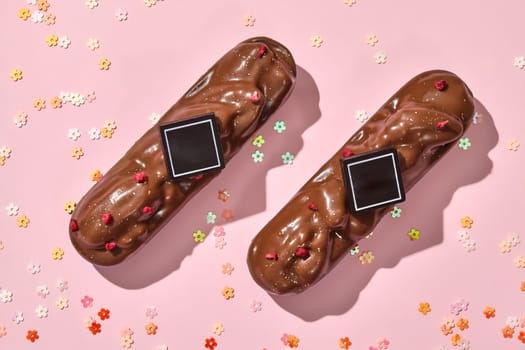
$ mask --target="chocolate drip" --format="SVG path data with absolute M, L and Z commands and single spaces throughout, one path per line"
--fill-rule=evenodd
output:
M 219 173 L 211 172 L 196 177 L 174 180 L 168 177 L 158 127 L 154 126 L 141 137 L 131 148 L 81 200 L 73 213 L 69 231 L 72 243 L 84 258 L 97 265 L 111 265 L 119 263 L 152 237 L 188 200 Z M 296 68 L 292 55 L 283 45 L 269 38 L 259 37 L 243 41 L 215 63 L 161 119 L 159 123 L 173 122 L 212 113 L 216 115 L 224 157 L 226 163 L 237 153 L 242 145 L 285 100 L 291 91 L 295 82 Z M 112 221 L 103 220 L 103 214 L 111 214 Z M 145 176 L 135 176 L 143 172 Z
M 416 76 L 391 97 L 318 171 L 252 241 L 247 258 L 249 269 L 256 282 L 269 292 L 283 294 L 292 292 L 299 293 L 318 281 L 333 268 L 356 242 L 368 235 L 391 207 L 373 209 L 360 214 L 352 214 L 347 206 L 345 190 L 340 163 L 340 158 L 350 150 L 356 155 L 393 146 L 398 153 L 404 186 L 407 191 L 445 154 L 470 124 L 474 113 L 474 106 L 472 94 L 466 85 L 454 74 L 444 71 L 429 71 Z M 296 252 L 300 248 L 308 249 L 308 256 L 297 256 Z M 264 256 L 270 252 L 276 255 L 277 259 L 269 259 Z M 311 203 L 315 204 L 316 210 L 311 210 Z

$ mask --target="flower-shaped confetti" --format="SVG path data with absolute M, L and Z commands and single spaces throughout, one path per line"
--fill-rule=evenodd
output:
M 253 27 L 256 21 L 256 18 L 254 16 L 250 15 L 245 15 L 243 19 L 243 22 L 245 26 L 249 27 Z
M 0 325 L 0 338 L 2 338 L 2 337 L 7 335 L 7 329 L 5 325 Z
M 50 4 L 46 1 L 48 0 L 38 0 L 37 3 L 37 8 L 40 10 L 45 12 L 50 6 Z
M 5 146 L 1 146 L 0 149 L 0 157 L 6 159 L 10 158 L 12 151 L 9 147 Z
M 227 244 L 224 238 L 225 237 L 216 237 L 215 242 L 215 247 L 221 249 L 223 249 L 226 244 Z
M 7 215 L 11 216 L 15 216 L 17 215 L 19 211 L 19 207 L 15 204 L 13 203 L 9 203 L 5 208 Z
M 525 343 L 525 331 L 520 331 L 518 337 L 517 336 L 518 340 L 519 340 L 523 343 Z
M 42 111 L 40 110 L 45 109 L 46 105 L 45 100 L 41 98 L 36 98 L 33 102 L 33 107 L 38 111 Z
M 57 46 L 58 42 L 58 37 L 56 35 L 52 34 L 51 34 L 46 37 L 46 42 L 49 47 L 52 47 Z
M 231 275 L 231 274 L 234 270 L 234 266 L 230 263 L 229 262 L 222 265 L 222 273 L 227 275 Z
M 0 291 L 0 300 L 3 304 L 4 303 L 12 302 L 13 298 L 13 293 L 10 291 L 6 289 L 4 289 Z
M 123 22 L 121 21 L 126 21 L 128 18 L 128 12 L 124 9 L 119 9 L 115 11 L 115 16 L 117 20 Z
M 92 297 L 85 295 L 80 301 L 83 307 L 86 308 L 91 307 L 93 303 L 94 299 Z
M 228 300 L 235 297 L 235 292 L 233 288 L 225 286 L 222 291 L 221 293 L 226 300 Z
M 155 335 L 157 332 L 158 327 L 155 323 L 151 322 L 150 322 L 145 326 L 146 334 L 149 335 Z
M 61 297 L 58 298 L 55 303 L 56 307 L 60 310 L 63 310 L 69 307 L 69 299 L 66 298 L 61 296 Z
M 391 209 L 390 213 L 392 217 L 393 218 L 399 218 L 401 215 L 402 209 L 396 206 L 394 206 L 392 210 Z
M 151 122 L 152 124 L 156 124 L 160 119 L 161 118 L 160 114 L 156 113 L 152 113 L 148 118 Z
M 258 150 L 257 150 L 251 154 L 254 163 L 262 162 L 264 158 L 264 153 L 263 153 Z
M 371 264 L 375 258 L 372 252 L 370 251 L 365 251 L 359 256 L 359 260 L 362 265 L 367 264 Z
M 152 6 L 156 5 L 157 1 L 158 0 L 144 0 L 144 4 L 148 7 L 152 7 Z
M 284 121 L 276 121 L 273 128 L 276 132 L 280 134 L 281 133 L 286 130 L 286 126 Z
M 157 308 L 154 306 L 149 306 L 146 308 L 145 315 L 146 317 L 151 320 L 155 318 L 158 314 Z
M 514 333 L 514 328 L 513 328 L 508 325 L 507 325 L 501 330 L 504 338 L 512 338 Z
M 458 147 L 464 150 L 469 150 L 467 149 L 471 147 L 471 143 L 469 139 L 470 138 L 465 137 L 461 138 L 460 138 L 458 143 Z
M 54 25 L 56 22 L 56 16 L 49 12 L 44 15 L 43 22 L 47 25 Z
M 101 320 L 106 320 L 110 318 L 110 311 L 109 309 L 101 308 L 97 314 Z
M 456 326 L 462 331 L 469 328 L 469 322 L 468 320 L 463 318 L 459 318 L 456 323 Z
M 218 191 L 218 195 L 217 197 L 220 201 L 225 202 L 229 199 L 230 195 L 229 191 L 225 189 L 222 189 Z
M 460 219 L 462 228 L 472 228 L 472 226 L 474 222 L 469 216 L 466 216 Z
M 22 73 L 22 71 L 18 69 L 13 69 L 11 73 L 10 72 L 10 77 L 14 82 L 21 80 L 23 78 Z
M 193 234 L 192 235 L 195 242 L 200 243 L 198 242 L 203 242 L 205 237 L 206 237 L 206 234 L 199 229 L 197 231 L 193 232 Z
M 68 289 L 68 282 L 65 280 L 57 280 L 56 285 L 55 285 L 57 289 L 61 292 L 63 292 Z
M 45 285 L 39 285 L 36 287 L 37 295 L 43 298 L 46 298 L 49 294 L 49 288 Z
M 23 322 L 24 320 L 24 316 L 22 312 L 18 311 L 13 315 L 12 320 L 15 324 L 19 324 Z
M 134 341 L 132 337 L 130 336 L 125 336 L 121 337 L 121 346 L 124 348 L 131 348 L 131 347 L 134 343 Z
M 96 322 L 97 321 L 92 321 L 88 328 L 93 335 L 97 335 L 96 334 L 101 332 L 101 324 Z
M 421 302 L 418 307 L 418 311 L 424 315 L 425 315 L 431 311 L 430 304 L 427 302 Z
M 35 309 L 35 313 L 38 318 L 46 318 L 48 315 L 48 311 L 47 307 L 40 305 Z
M 27 228 L 30 222 L 29 218 L 24 214 L 18 217 L 17 218 L 17 226 L 21 228 Z
M 44 13 L 45 12 L 40 11 L 36 10 L 38 11 L 34 11 L 31 15 L 31 20 L 35 23 L 41 23 L 43 21 Z
M 74 211 L 76 207 L 76 203 L 73 201 L 67 201 L 64 206 L 64 210 L 69 214 L 70 214 Z
M 367 45 L 372 46 L 372 47 L 376 45 L 378 43 L 378 39 L 376 35 L 374 34 L 372 34 L 367 36 L 366 41 Z
M 299 345 L 300 340 L 297 336 L 293 335 L 288 335 L 287 340 L 287 345 L 291 348 L 297 348 Z
M 28 272 L 34 275 L 40 272 L 41 272 L 41 265 L 39 264 L 30 263 L 27 267 Z
M 520 69 L 523 69 L 525 66 L 525 57 L 523 56 L 516 56 L 514 59 L 514 66 Z
M 259 300 L 252 299 L 249 306 L 251 311 L 253 312 L 257 312 L 262 310 L 262 302 L 258 301 Z
M 52 108 L 55 109 L 62 108 L 63 106 L 63 101 L 59 96 L 55 96 L 51 98 L 50 103 Z
M 85 93 L 84 92 L 85 100 L 86 102 L 91 103 L 96 100 L 96 96 L 95 91 L 89 91 Z
M 114 129 L 109 129 L 105 127 L 104 126 L 101 130 L 102 137 L 107 138 L 112 138 L 112 137 L 114 133 Z
M 213 337 L 211 338 L 206 338 L 204 347 L 210 350 L 214 350 L 214 348 L 218 345 L 215 339 Z
M 420 231 L 414 228 L 412 228 L 407 234 L 412 241 L 415 240 L 419 240 L 420 238 Z
M 519 245 L 521 241 L 520 236 L 516 234 L 513 234 L 509 236 L 507 240 L 511 245 L 513 247 L 515 247 Z
M 89 49 L 93 51 L 99 48 L 100 48 L 100 43 L 98 39 L 94 38 L 89 38 L 86 44 Z
M 368 115 L 366 111 L 364 110 L 356 110 L 355 114 L 355 118 L 360 122 L 362 123 L 366 120 L 368 119 Z
M 507 240 L 504 240 L 500 242 L 498 246 L 499 246 L 499 251 L 502 253 L 510 253 L 512 248 L 512 247 L 511 243 Z
M 96 140 L 100 139 L 101 134 L 101 130 L 97 128 L 93 127 L 88 132 L 89 138 L 92 140 Z
M 212 326 L 212 332 L 216 335 L 221 336 L 224 331 L 224 327 L 222 323 L 218 322 L 219 323 L 214 323 Z
M 457 232 L 457 237 L 460 242 L 463 242 L 470 239 L 470 235 L 469 231 L 465 230 L 461 230 Z
M 257 147 L 262 147 L 264 145 L 265 141 L 263 136 L 262 135 L 258 135 L 253 139 L 252 144 Z
M 344 4 L 350 6 L 350 7 L 356 4 L 358 2 L 355 0 L 343 0 Z
M 111 61 L 109 59 L 105 58 L 101 58 L 98 62 L 98 63 L 100 70 L 109 70 L 109 69 L 111 65 Z
M 36 330 L 28 330 L 26 335 L 26 339 L 33 343 L 38 339 L 39 339 L 38 331 Z
M 55 260 L 62 260 L 64 253 L 64 251 L 60 248 L 58 247 L 52 250 L 52 258 Z
M 517 268 L 525 268 L 525 257 L 523 256 L 518 256 L 514 259 L 514 263 Z
M 24 112 L 19 112 L 15 117 L 13 121 L 16 126 L 20 128 L 21 127 L 26 125 L 27 123 L 28 118 L 28 114 Z
M 383 52 L 379 52 L 374 55 L 374 59 L 377 64 L 385 64 L 387 62 L 387 58 L 386 54 L 382 53 Z
M 494 318 L 495 316 L 495 312 L 496 312 L 495 308 L 491 307 L 492 306 L 488 306 L 484 309 L 483 313 L 487 319 Z
M 349 252 L 352 256 L 355 255 L 359 254 L 360 250 L 360 248 L 358 244 L 356 243 L 355 245 L 350 248 Z
M 85 3 L 85 4 L 88 8 L 93 9 L 98 6 L 98 0 L 86 0 Z
M 323 38 L 319 35 L 314 35 L 310 38 L 311 46 L 315 48 L 320 48 L 323 42 L 324 42 Z
M 462 245 L 465 250 L 466 251 L 470 253 L 476 250 L 476 243 L 475 241 L 471 239 L 467 239 L 462 242 Z
M 63 48 L 66 49 L 70 46 L 71 42 L 71 41 L 67 36 L 63 36 L 58 39 L 58 46 Z
M 21 9 L 20 9 L 18 14 L 19 18 L 20 18 L 25 21 L 31 16 L 30 10 L 27 8 L 23 8 Z
M 206 218 L 206 223 L 209 224 L 214 224 L 216 220 L 216 214 L 212 213 L 214 212 L 211 212 L 211 211 L 207 213 Z
M 507 317 L 505 324 L 514 329 L 519 327 L 520 321 L 519 317 L 515 316 L 508 316 L 510 317 Z
M 452 334 L 453 330 L 453 329 L 455 326 L 455 325 L 454 321 L 450 318 L 447 318 L 443 320 L 443 321 L 440 328 L 442 333 L 445 335 L 447 335 Z
M 72 149 L 71 156 L 74 158 L 78 160 L 84 155 L 84 153 L 81 147 L 75 147 Z
M 68 138 L 72 139 L 70 140 L 76 141 L 80 138 L 81 134 L 78 128 L 72 128 L 68 130 Z
M 343 337 L 345 338 L 340 338 L 339 343 L 339 348 L 346 350 L 348 350 L 352 343 L 348 337 Z
M 506 146 L 508 150 L 513 151 L 517 151 L 520 145 L 519 141 L 516 139 L 510 139 L 506 142 Z
M 294 156 L 294 155 L 289 152 L 285 152 L 281 157 L 283 164 L 288 165 L 288 164 L 292 164 L 295 157 Z

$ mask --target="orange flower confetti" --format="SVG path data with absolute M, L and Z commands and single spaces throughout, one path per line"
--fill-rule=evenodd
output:
M 18 217 L 17 218 L 17 223 L 18 227 L 25 228 L 27 228 L 30 222 L 29 218 L 24 214 Z
M 461 218 L 461 224 L 462 228 L 471 228 L 473 224 L 473 220 L 468 216 L 464 216 L 466 217 Z
M 495 316 L 495 308 L 491 307 L 492 306 L 487 306 L 484 310 L 483 312 L 485 316 L 487 319 L 494 318 Z
M 462 331 L 469 328 L 469 321 L 466 319 L 461 318 L 457 320 L 456 325 L 461 331 Z
M 78 160 L 84 155 L 83 151 L 81 147 L 74 147 L 72 150 L 72 154 L 71 152 L 72 157 Z
M 520 290 L 523 292 L 525 292 L 525 281 L 522 281 L 520 286 Z
M 13 69 L 10 75 L 10 77 L 14 82 L 21 80 L 23 78 L 22 73 L 22 71 L 18 69 Z
M 109 70 L 110 66 L 111 66 L 111 62 L 110 60 L 106 58 L 103 58 L 99 60 L 98 63 L 100 70 Z
M 38 111 L 42 111 L 40 110 L 45 109 L 46 105 L 45 100 L 41 98 L 36 98 L 33 102 L 33 104 L 34 108 Z
M 514 329 L 511 327 L 507 325 L 501 330 L 504 338 L 512 338 L 514 333 Z
M 518 336 L 517 338 L 523 343 L 525 343 L 525 333 L 524 331 L 520 331 Z
M 431 311 L 430 304 L 428 302 L 424 302 L 419 304 L 418 311 L 424 315 L 425 315 Z
M 104 138 L 112 138 L 113 134 L 114 134 L 114 129 L 110 129 L 110 128 L 103 127 L 101 130 L 101 133 Z
M 57 96 L 53 96 L 55 97 L 51 98 L 50 103 L 52 107 L 52 108 L 56 109 L 58 108 L 62 108 L 63 104 L 63 103 L 62 99 Z
M 103 176 L 103 175 L 99 170 L 95 170 L 90 173 L 91 180 L 97 182 L 101 180 Z
M 33 343 L 38 339 L 39 339 L 38 331 L 36 330 L 28 330 L 27 332 L 26 339 Z
M 46 1 L 48 0 L 38 0 L 37 5 L 38 9 L 42 11 L 47 11 L 47 10 L 50 6 L 50 4 Z
M 461 340 L 462 339 L 460 335 L 456 333 L 457 334 L 454 334 L 451 338 L 451 344 L 454 346 L 458 346 Z
M 288 346 L 291 348 L 297 348 L 299 345 L 300 339 L 294 335 L 289 335 L 287 339 Z
M 230 300 L 228 299 L 234 298 L 234 288 L 229 287 L 225 286 L 221 292 L 223 296 L 226 300 Z
M 155 335 L 157 331 L 158 327 L 155 323 L 151 322 L 145 326 L 146 334 L 149 335 Z
M 341 349 L 348 350 L 348 349 L 352 344 L 348 337 L 343 337 L 345 338 L 340 338 L 339 342 L 339 346 Z

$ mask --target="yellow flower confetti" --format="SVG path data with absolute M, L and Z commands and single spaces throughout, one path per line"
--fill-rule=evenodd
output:
M 20 18 L 25 21 L 31 16 L 30 10 L 27 8 L 23 8 L 19 10 L 19 18 Z
M 111 66 L 111 62 L 110 60 L 106 58 L 103 58 L 99 60 L 98 63 L 100 70 L 109 70 L 110 66 Z
M 52 254 L 52 258 L 55 260 L 62 260 L 64 253 L 64 252 L 61 248 L 57 247 L 58 248 L 53 249 Z
M 52 47 L 57 46 L 58 42 L 58 37 L 56 35 L 52 34 L 51 34 L 46 38 L 46 42 L 49 47 Z
M 23 78 L 22 73 L 22 71 L 18 69 L 13 69 L 10 75 L 10 77 L 14 82 L 21 80 Z
M 70 214 L 74 211 L 76 207 L 76 203 L 72 201 L 67 201 L 65 205 L 64 206 L 64 210 L 69 214 Z
M 228 300 L 232 298 L 234 298 L 234 288 L 229 287 L 225 286 L 222 291 L 221 293 L 226 300 Z
M 24 214 L 18 217 L 17 218 L 17 223 L 18 227 L 25 228 L 27 228 L 30 222 L 29 218 Z
M 461 218 L 461 224 L 462 228 L 471 228 L 473 224 L 473 220 L 468 216 L 464 216 L 466 217 Z

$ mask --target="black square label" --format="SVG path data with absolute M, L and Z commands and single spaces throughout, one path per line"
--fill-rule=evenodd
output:
M 161 125 L 160 130 L 164 154 L 168 171 L 174 179 L 198 175 L 206 172 L 224 168 L 224 159 L 216 120 L 214 114 L 210 114 L 168 124 Z
M 370 209 L 388 206 L 405 200 L 405 194 L 403 186 L 396 149 L 386 149 L 383 150 L 350 157 L 342 160 L 342 164 L 343 176 L 346 188 L 348 201 L 352 212 L 359 213 Z

